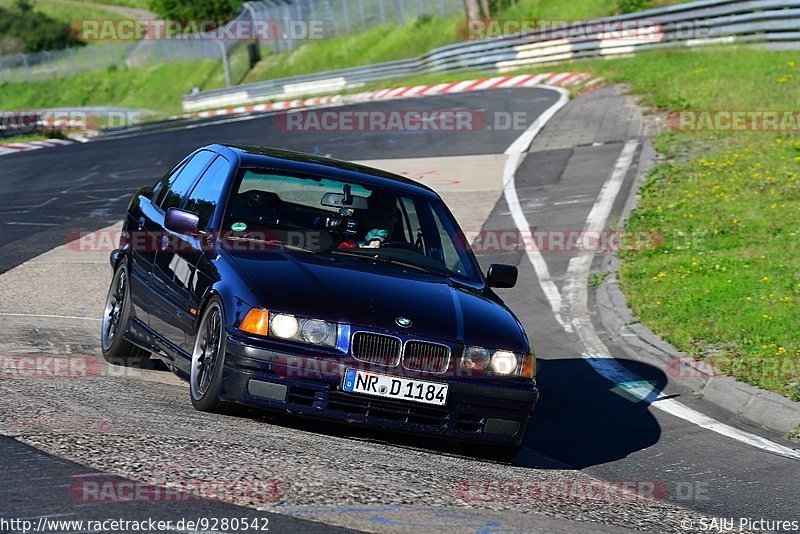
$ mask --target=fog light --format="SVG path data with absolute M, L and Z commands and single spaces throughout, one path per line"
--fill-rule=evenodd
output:
M 491 362 L 492 371 L 501 375 L 508 375 L 514 372 L 517 366 L 517 358 L 514 353 L 507 351 L 496 351 L 492 357 Z

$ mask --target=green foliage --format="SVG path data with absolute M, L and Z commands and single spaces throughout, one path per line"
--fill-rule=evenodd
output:
M 9 49 L 5 52 L 34 52 L 48 50 L 53 50 L 82 45 L 80 41 L 72 35 L 68 24 L 54 19 L 41 12 L 34 10 L 33 4 L 28 0 L 17 0 L 11 8 L 0 8 L 0 35 L 4 36 L 3 40 L 6 44 L 6 48 L 16 47 L 20 50 Z
M 639 11 L 642 11 L 651 7 L 649 0 L 617 0 L 617 5 L 619 13 L 631 13 Z
M 196 20 L 228 21 L 240 10 L 243 0 L 150 0 L 149 6 L 151 10 L 161 17 L 166 19 L 187 21 Z

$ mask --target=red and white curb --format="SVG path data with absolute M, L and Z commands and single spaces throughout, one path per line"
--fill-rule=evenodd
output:
M 46 140 L 15 143 L 0 144 L 0 156 L 13 153 L 30 151 L 48 147 L 67 145 L 73 144 L 75 141 L 56 139 L 50 139 Z
M 513 76 L 505 76 L 431 85 L 423 85 L 391 88 L 353 94 L 317 97 L 257 104 L 239 107 L 181 114 L 169 117 L 169 120 L 196 118 L 204 118 L 244 113 L 276 111 L 306 107 L 356 103 L 368 101 L 387 100 L 460 93 L 492 89 L 527 87 L 538 85 L 547 85 L 582 90 L 587 90 L 602 82 L 602 78 L 592 78 L 591 73 L 569 72 L 553 73 L 531 74 Z

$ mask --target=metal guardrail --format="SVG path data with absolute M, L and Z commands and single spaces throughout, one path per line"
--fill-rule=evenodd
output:
M 548 64 L 585 58 L 628 55 L 640 51 L 672 47 L 692 47 L 728 43 L 755 44 L 777 49 L 800 49 L 800 0 L 703 0 L 619 16 L 596 19 L 564 27 L 566 37 L 560 38 L 557 27 L 518 35 L 463 42 L 438 48 L 416 58 L 241 85 L 230 89 L 205 92 L 183 97 L 183 106 L 186 111 L 192 111 L 318 94 L 360 87 L 367 83 L 418 74 L 462 70 L 491 70 L 503 72 L 531 65 Z M 598 28 L 602 30 L 576 34 L 577 29 Z

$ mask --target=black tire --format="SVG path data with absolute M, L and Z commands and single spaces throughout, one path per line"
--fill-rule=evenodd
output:
M 122 259 L 114 273 L 107 297 L 103 315 L 101 331 L 101 348 L 104 359 L 111 364 L 132 367 L 143 367 L 150 358 L 150 353 L 124 339 L 124 333 L 128 328 L 130 316 L 130 292 L 127 259 Z
M 200 320 L 193 350 L 190 374 L 190 395 L 193 406 L 199 411 L 210 412 L 227 412 L 228 404 L 220 400 L 220 395 L 225 355 L 226 342 L 224 310 L 221 299 L 214 295 L 206 306 Z

